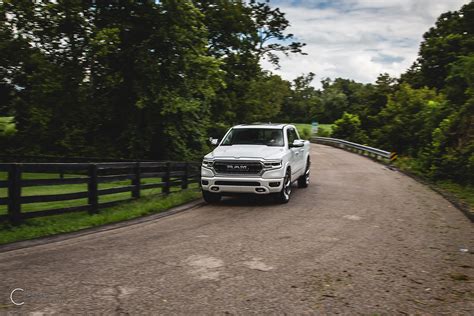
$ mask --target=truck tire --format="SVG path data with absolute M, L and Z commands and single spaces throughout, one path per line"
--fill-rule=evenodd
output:
M 212 193 L 207 191 L 202 191 L 203 198 L 207 203 L 211 203 L 210 204 L 219 202 L 221 199 L 221 195 L 216 193 Z
M 292 191 L 291 184 L 292 186 L 291 177 L 291 172 L 289 168 L 286 173 L 285 177 L 283 181 L 283 186 L 282 190 L 278 193 L 276 193 L 277 202 L 281 204 L 284 204 L 289 202 L 291 195 L 291 189 Z
M 306 165 L 305 172 L 303 175 L 298 178 L 298 187 L 301 188 L 307 188 L 309 184 L 310 178 L 310 159 L 308 158 Z

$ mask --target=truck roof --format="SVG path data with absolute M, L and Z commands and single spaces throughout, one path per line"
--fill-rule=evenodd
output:
M 252 124 L 242 124 L 234 126 L 233 128 L 270 128 L 268 129 L 282 128 L 287 125 L 289 125 L 290 124 L 274 123 L 254 123 Z

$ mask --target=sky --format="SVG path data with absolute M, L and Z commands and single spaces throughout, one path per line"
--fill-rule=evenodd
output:
M 308 44 L 302 49 L 309 55 L 303 56 L 299 54 L 281 58 L 279 71 L 266 61 L 262 62 L 263 67 L 280 75 L 287 80 L 291 80 L 304 73 L 312 72 L 317 74 L 313 86 L 320 87 L 320 81 L 324 78 L 342 77 L 365 83 L 374 82 L 380 73 L 388 73 L 393 76 L 398 76 L 411 66 L 416 58 L 423 34 L 433 25 L 440 14 L 447 11 L 458 10 L 470 0 L 312 0 L 270 0 L 271 7 L 279 7 L 291 24 L 286 33 L 293 33 L 296 40 Z

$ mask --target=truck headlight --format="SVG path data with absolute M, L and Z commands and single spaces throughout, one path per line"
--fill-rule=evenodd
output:
M 274 161 L 265 161 L 263 162 L 264 170 L 267 170 L 278 169 L 282 167 L 282 161 L 280 160 L 276 160 Z
M 202 164 L 202 166 L 208 168 L 212 168 L 214 161 L 209 159 L 203 159 Z

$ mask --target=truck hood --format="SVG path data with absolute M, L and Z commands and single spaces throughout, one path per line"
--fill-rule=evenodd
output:
M 279 159 L 285 154 L 284 147 L 276 147 L 260 145 L 233 145 L 231 146 L 220 146 L 215 149 L 212 152 L 205 156 L 205 158 L 228 158 L 237 159 L 241 158 L 264 159 Z

